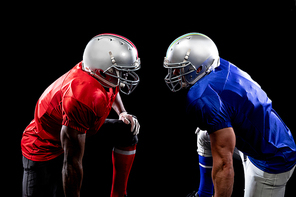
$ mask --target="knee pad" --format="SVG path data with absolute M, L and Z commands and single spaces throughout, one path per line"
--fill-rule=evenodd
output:
M 138 143 L 138 136 L 131 133 L 132 134 L 128 135 L 115 136 L 115 141 L 114 146 L 119 147 L 124 147 L 133 146 Z
M 208 131 L 200 130 L 199 130 L 197 134 L 197 151 L 199 155 L 206 157 L 210 157 L 212 156 L 211 149 L 210 138 L 208 133 L 206 132 Z
M 198 192 L 199 196 L 212 196 L 213 194 L 213 186 L 211 174 L 212 170 L 213 163 L 211 149 L 210 137 L 207 132 L 203 130 L 199 130 L 197 134 L 197 147 L 198 147 L 197 151 L 199 155 L 199 159 L 200 179 L 199 189 Z
M 132 146 L 138 143 L 138 136 L 134 135 L 133 134 L 131 131 L 131 124 L 126 124 L 122 121 L 117 119 L 106 119 L 104 125 L 105 125 L 105 129 L 107 129 L 111 136 L 114 146 L 118 146 L 123 147 Z

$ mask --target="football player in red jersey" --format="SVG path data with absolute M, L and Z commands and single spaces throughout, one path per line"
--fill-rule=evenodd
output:
M 24 131 L 21 142 L 24 172 L 23 179 L 23 196 L 57 196 L 58 180 L 62 180 L 65 196 L 80 196 L 80 189 L 82 184 L 83 172 L 82 160 L 84 153 L 86 135 L 90 136 L 98 132 L 102 124 L 114 138 L 114 147 L 112 155 L 113 161 L 113 177 L 111 197 L 121 197 L 126 196 L 127 182 L 136 152 L 137 136 L 140 126 L 136 117 L 127 113 L 120 97 L 119 91 L 129 95 L 136 87 L 139 82 L 139 76 L 134 72 L 141 68 L 137 50 L 134 44 L 126 38 L 115 34 L 100 34 L 91 39 L 85 49 L 82 62 L 78 63 L 75 67 L 52 83 L 44 92 L 39 99 L 36 105 L 34 118 Z M 106 119 L 112 107 L 117 113 L 120 119 Z

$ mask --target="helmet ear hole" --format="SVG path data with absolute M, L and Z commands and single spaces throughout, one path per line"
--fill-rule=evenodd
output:
M 202 66 L 200 66 L 196 71 L 197 74 L 200 73 L 201 69 L 202 71 Z
M 102 77 L 106 78 L 106 77 L 105 73 L 101 70 L 99 72 Z

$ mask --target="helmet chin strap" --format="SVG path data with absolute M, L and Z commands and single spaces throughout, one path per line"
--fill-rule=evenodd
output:
M 112 53 L 113 52 L 109 51 L 109 54 L 111 58 L 112 65 L 117 65 L 116 62 L 115 58 Z M 124 88 L 125 86 L 125 84 L 124 83 L 120 83 L 120 82 L 119 78 L 117 84 L 116 86 L 120 85 L 121 88 Z M 120 71 L 116 70 L 116 75 L 119 77 L 119 72 Z
M 124 83 L 120 83 L 120 87 L 123 88 L 126 86 Z
M 182 88 L 186 88 L 190 85 L 192 84 L 188 83 L 184 76 L 182 76 L 182 85 L 181 83 Z M 187 51 L 185 56 L 183 62 L 187 62 L 190 54 L 191 53 L 191 49 L 187 49 L 189 50 Z M 184 73 L 184 68 L 182 68 L 182 72 Z M 182 64 L 182 66 L 185 66 L 185 64 Z

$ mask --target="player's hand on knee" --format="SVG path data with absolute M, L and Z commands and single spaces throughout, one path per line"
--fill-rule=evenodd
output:
M 132 131 L 134 135 L 138 135 L 140 129 L 140 125 L 139 122 L 135 116 L 131 115 L 126 112 L 122 112 L 119 116 L 119 120 L 123 121 L 126 124 L 131 124 L 131 133 Z

